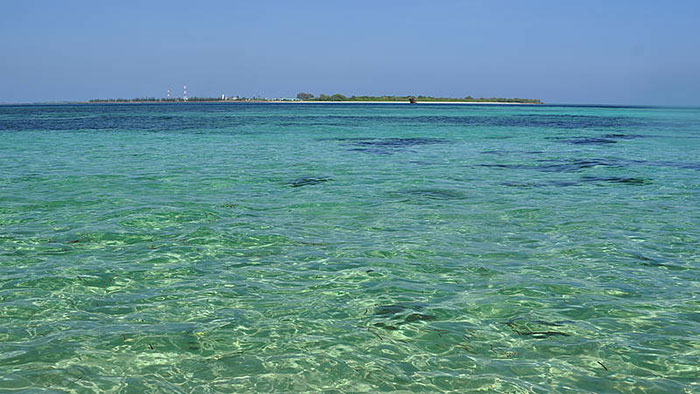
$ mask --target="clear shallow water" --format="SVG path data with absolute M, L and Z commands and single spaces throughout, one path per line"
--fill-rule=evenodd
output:
M 0 389 L 49 389 L 65 391 L 365 391 L 390 390 L 536 392 L 678 392 L 698 390 L 700 344 L 700 109 L 528 106 L 404 105 L 189 104 L 185 105 L 104 105 L 0 106 Z

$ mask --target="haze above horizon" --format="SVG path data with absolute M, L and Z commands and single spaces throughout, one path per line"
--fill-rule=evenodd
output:
M 81 1 L 54 2 L 43 1 L 0 3 L 0 103 L 96 99 L 101 98 L 164 97 L 169 87 L 177 97 L 186 83 L 190 96 L 238 95 L 242 96 L 293 97 L 299 92 L 353 95 L 399 95 L 418 94 L 446 97 L 517 97 L 541 99 L 548 103 L 656 105 L 700 105 L 700 24 L 700 2 L 681 0 L 670 3 L 646 1 L 529 2 L 501 1 L 402 1 L 342 3 L 314 1 L 229 2 L 215 1 L 199 4 L 184 1 L 112 2 Z

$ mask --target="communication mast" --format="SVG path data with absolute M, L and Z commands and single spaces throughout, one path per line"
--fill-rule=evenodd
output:
M 172 89 L 168 88 L 167 93 L 167 99 L 169 100 L 171 97 L 171 90 Z

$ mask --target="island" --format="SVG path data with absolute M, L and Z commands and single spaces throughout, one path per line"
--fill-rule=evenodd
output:
M 240 97 L 236 96 L 228 97 L 224 95 L 220 97 L 209 97 L 165 98 L 145 97 L 129 99 L 120 98 L 112 99 L 90 99 L 88 103 L 158 103 L 181 102 L 239 102 L 312 103 L 322 103 L 326 102 L 335 103 L 373 102 L 378 103 L 406 103 L 410 104 L 427 103 L 445 103 L 510 104 L 545 104 L 539 99 L 491 97 L 482 97 L 478 98 L 467 96 L 462 98 L 448 97 L 438 97 L 419 95 L 395 96 L 390 95 L 376 96 L 347 96 L 340 94 L 327 95 L 323 94 L 316 96 L 310 93 L 300 92 L 293 98 Z

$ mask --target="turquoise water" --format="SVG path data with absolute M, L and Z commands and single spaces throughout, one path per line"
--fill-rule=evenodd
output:
M 700 390 L 700 109 L 528 106 L 329 104 L 193 104 L 0 106 L 0 389 L 138 392 L 350 391 L 635 392 L 688 392 Z

